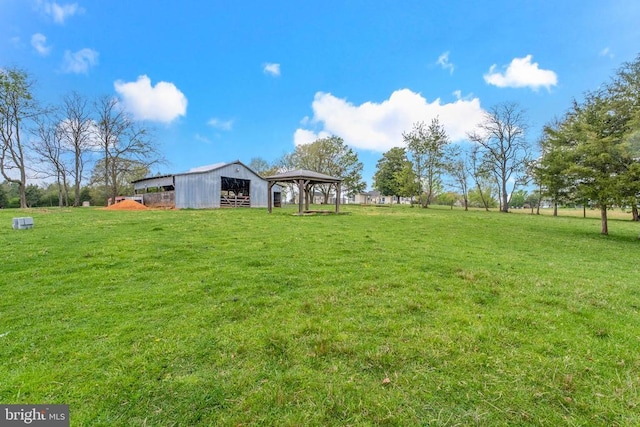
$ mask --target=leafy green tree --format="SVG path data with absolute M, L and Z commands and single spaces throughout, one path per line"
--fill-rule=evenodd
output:
M 404 164 L 401 170 L 397 172 L 395 177 L 397 181 L 399 186 L 398 191 L 399 191 L 398 195 L 401 197 L 412 197 L 419 193 L 420 187 L 419 181 L 413 169 L 412 163 L 408 161 L 404 163 Z
M 248 167 L 260 175 L 264 177 L 277 174 L 280 167 L 277 162 L 271 163 L 264 159 L 260 157 L 255 157 L 250 160 Z
M 638 200 L 640 193 L 640 93 L 640 56 L 634 61 L 623 65 L 612 80 L 596 91 L 587 93 L 583 102 L 574 102 L 570 111 L 558 125 L 544 129 L 547 146 L 540 163 L 543 167 L 541 172 L 548 191 L 551 182 L 571 197 L 573 201 L 583 204 L 592 203 L 599 207 L 601 215 L 601 234 L 608 235 L 608 209 L 614 206 L 631 206 L 636 218 Z
M 0 209 L 2 209 L 8 207 L 9 201 L 8 195 L 4 185 L 0 185 Z
M 611 98 L 615 101 L 617 115 L 621 117 L 625 124 L 624 142 L 629 153 L 633 160 L 625 174 L 621 178 L 621 189 L 624 195 L 624 204 L 631 207 L 633 221 L 640 221 L 638 210 L 640 202 L 640 179 L 639 175 L 640 149 L 640 107 L 640 55 L 633 61 L 624 63 L 618 70 L 608 88 Z
M 366 188 L 366 184 L 362 179 L 363 164 L 359 161 L 356 153 L 344 143 L 342 138 L 335 136 L 319 139 L 309 144 L 298 145 L 293 153 L 286 158 L 287 167 L 314 171 L 343 179 L 342 183 L 343 193 L 349 196 L 362 192 Z M 320 185 L 319 188 L 323 195 L 325 204 L 329 202 L 329 198 L 332 191 L 330 185 Z
M 526 198 L 525 199 L 525 206 L 529 206 L 531 210 L 532 215 L 535 209 L 537 209 L 537 214 L 539 214 L 539 209 L 542 199 L 542 195 L 541 190 L 537 189 L 528 193 Z
M 409 163 L 404 148 L 394 147 L 383 154 L 382 158 L 378 160 L 376 173 L 373 178 L 373 187 L 383 195 L 396 196 L 398 204 L 400 201 L 400 197 L 404 195 L 406 188 L 405 183 L 400 181 L 406 176 L 402 174 L 404 167 Z
M 40 205 L 41 198 L 44 196 L 44 191 L 38 186 L 33 184 L 29 184 L 26 188 L 26 194 L 27 206 L 31 208 L 32 207 L 36 207 Z
M 26 196 L 27 178 L 27 146 L 23 137 L 28 125 L 40 112 L 37 104 L 32 95 L 32 88 L 33 84 L 26 72 L 15 68 L 0 69 L 0 172 L 5 180 L 18 184 L 20 203 L 20 207 L 26 208 L 28 204 Z
M 80 205 L 82 205 L 82 202 L 87 202 L 87 201 L 93 204 L 91 192 L 90 187 L 86 186 L 85 186 L 81 188 L 80 197 Z M 143 173 L 143 169 L 138 172 L 138 175 L 142 173 Z M 147 175 L 145 171 L 143 177 Z
M 458 200 L 462 197 L 458 194 L 454 192 L 449 191 L 447 192 L 439 193 L 435 200 L 436 203 L 441 205 L 450 206 L 452 210 L 454 205 Z
M 626 195 L 623 190 L 624 178 L 631 165 L 635 162 L 624 139 L 625 125 L 623 118 L 617 115 L 616 106 L 605 92 L 595 92 L 587 95 L 584 103 L 580 105 L 576 104 L 569 120 L 570 131 L 572 135 L 570 149 L 565 153 L 570 165 L 565 171 L 577 184 L 577 198 L 594 201 L 600 208 L 601 218 L 601 234 L 608 235 L 608 224 L 607 211 L 613 205 L 621 205 Z
M 510 207 L 513 208 L 520 208 L 524 207 L 525 204 L 528 197 L 528 194 L 526 190 L 522 189 L 518 189 L 511 195 L 510 200 Z
M 566 128 L 566 123 L 556 121 L 545 126 L 543 130 L 543 135 L 540 143 L 542 154 L 541 158 L 537 161 L 533 172 L 537 181 L 540 185 L 545 196 L 549 198 L 553 204 L 553 215 L 557 217 L 558 211 L 558 205 L 569 201 L 576 193 L 575 181 L 568 176 L 565 172 L 571 165 L 572 159 L 565 154 L 572 144 L 570 133 Z
M 483 208 L 488 211 L 490 208 L 494 208 L 498 206 L 498 203 L 495 197 L 494 185 L 488 184 L 490 185 L 483 185 L 469 190 L 469 205 L 473 207 Z
M 403 138 L 408 150 L 411 154 L 414 170 L 421 184 L 420 193 L 424 192 L 424 194 L 422 206 L 426 208 L 434 197 L 438 188 L 441 188 L 442 182 L 441 178 L 445 167 L 445 150 L 449 140 L 444 128 L 437 117 L 431 120 L 430 126 L 426 126 L 423 122 L 414 123 L 412 131 L 403 134 Z

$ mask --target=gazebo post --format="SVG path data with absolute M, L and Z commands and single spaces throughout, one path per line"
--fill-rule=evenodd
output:
M 302 214 L 304 209 L 303 207 L 304 205 L 304 200 L 303 200 L 306 194 L 305 191 L 304 186 L 304 182 L 303 178 L 298 180 L 299 194 L 299 214 Z
M 268 200 L 268 213 L 272 213 L 272 206 L 273 202 L 272 197 L 272 190 L 274 183 L 275 182 L 269 181 L 268 182 L 268 192 L 267 196 Z
M 339 182 L 335 184 L 336 186 L 336 204 L 335 208 L 336 214 L 339 213 L 340 200 L 341 196 L 341 186 Z
M 313 195 L 311 193 L 312 185 L 310 185 L 308 180 L 306 181 L 305 182 L 305 210 L 309 211 L 310 207 L 310 199 L 311 199 Z

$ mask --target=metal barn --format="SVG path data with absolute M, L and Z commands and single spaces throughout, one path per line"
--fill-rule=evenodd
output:
M 264 208 L 268 207 L 267 192 L 268 182 L 241 162 L 236 161 L 229 163 L 221 163 L 192 169 L 185 173 L 147 178 L 133 182 L 136 194 L 144 194 L 144 205 L 155 206 L 165 206 L 173 201 L 173 207 L 180 209 L 189 208 L 197 209 L 231 207 L 257 207 Z M 280 206 L 281 187 L 273 188 L 271 192 L 272 202 Z M 156 204 L 156 200 L 161 200 L 160 204 Z

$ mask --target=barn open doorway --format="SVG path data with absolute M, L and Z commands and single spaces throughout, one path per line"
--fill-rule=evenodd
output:
M 246 180 L 237 178 L 226 177 L 222 176 L 221 178 L 220 207 L 251 207 L 250 190 L 250 180 Z

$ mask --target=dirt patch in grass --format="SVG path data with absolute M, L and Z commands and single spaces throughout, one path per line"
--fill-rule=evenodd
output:
M 111 210 L 125 210 L 129 211 L 136 210 L 148 210 L 149 208 L 138 202 L 131 200 L 123 200 L 104 209 Z

